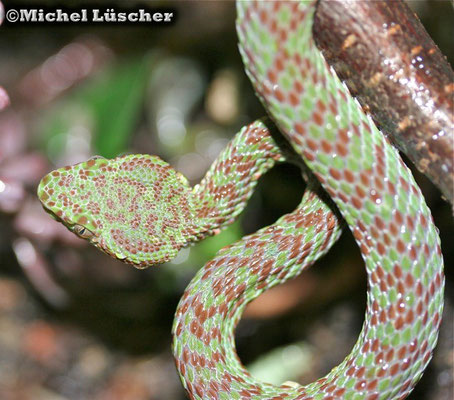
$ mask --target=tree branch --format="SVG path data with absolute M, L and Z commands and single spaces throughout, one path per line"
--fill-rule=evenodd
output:
M 347 85 L 352 95 L 356 97 L 366 111 L 370 113 L 376 123 L 398 148 L 408 156 L 420 171 L 427 175 L 449 201 L 454 205 L 454 167 L 453 112 L 454 74 L 449 64 L 415 15 L 402 0 L 391 1 L 319 0 L 313 28 L 315 41 L 328 62 Z

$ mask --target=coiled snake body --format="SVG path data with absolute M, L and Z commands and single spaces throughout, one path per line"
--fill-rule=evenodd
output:
M 178 307 L 173 328 L 173 347 L 177 368 L 189 397 L 197 399 L 404 399 L 420 378 L 431 357 L 437 338 L 443 304 L 443 265 L 438 236 L 431 215 L 411 174 L 398 155 L 329 67 L 313 43 L 311 35 L 313 4 L 304 2 L 238 2 L 237 27 L 241 52 L 247 71 L 260 98 L 299 159 L 304 161 L 337 206 L 360 247 L 368 275 L 368 294 L 366 318 L 358 341 L 346 359 L 326 376 L 309 385 L 296 387 L 284 385 L 278 387 L 258 381 L 248 374 L 235 353 L 234 329 L 246 304 L 265 290 L 295 276 L 328 250 L 341 233 L 339 218 L 318 195 L 317 184 L 311 182 L 298 208 L 269 226 L 224 249 L 197 273 L 185 292 Z M 235 218 L 243 208 L 261 174 L 287 157 L 263 121 L 257 121 L 242 130 L 215 162 L 200 184 L 191 189 L 184 178 L 157 157 L 142 155 L 123 156 L 113 160 L 98 158 L 54 171 L 43 178 L 37 192 L 45 209 L 76 233 L 112 256 L 141 267 L 170 260 L 182 246 L 216 232 Z

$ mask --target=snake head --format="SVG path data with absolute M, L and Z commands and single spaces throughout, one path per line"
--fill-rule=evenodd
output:
M 87 240 L 104 252 L 116 258 L 141 268 L 169 261 L 176 256 L 177 252 L 194 236 L 194 215 L 193 196 L 187 180 L 169 165 L 156 156 L 144 155 L 126 155 L 115 159 L 93 158 L 85 162 L 52 171 L 41 180 L 37 192 L 44 209 L 78 236 Z

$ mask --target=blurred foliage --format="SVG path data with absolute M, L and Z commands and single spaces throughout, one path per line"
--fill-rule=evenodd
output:
M 93 85 L 80 95 L 79 100 L 93 107 L 93 114 L 95 121 L 94 148 L 101 155 L 107 158 L 115 157 L 126 148 L 129 136 L 137 122 L 143 99 L 151 60 L 142 58 L 136 61 L 131 61 L 127 64 L 116 68 L 105 75 L 103 80 Z
M 75 124 L 70 114 L 75 114 L 77 118 L 81 118 L 80 112 L 89 121 L 92 129 L 92 145 L 94 152 L 107 158 L 112 158 L 126 151 L 131 134 L 137 124 L 142 108 L 146 86 L 149 76 L 151 57 L 145 56 L 112 66 L 103 71 L 102 75 L 92 79 L 86 84 L 70 93 L 63 102 L 49 112 L 46 118 L 41 123 L 42 131 L 40 135 L 43 147 L 53 160 L 64 151 L 65 138 L 61 137 L 62 133 L 69 132 Z

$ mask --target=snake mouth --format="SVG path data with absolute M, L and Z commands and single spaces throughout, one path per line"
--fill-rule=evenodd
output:
M 47 214 L 54 220 L 60 223 L 61 223 L 65 224 L 63 220 L 56 215 L 55 215 L 53 211 L 49 209 L 43 204 L 41 202 L 42 207 Z
M 70 231 L 80 238 L 86 240 L 103 251 L 105 250 L 101 246 L 101 240 L 100 236 L 95 234 L 96 233 L 87 228 L 81 225 L 76 223 L 68 222 L 63 216 L 59 216 L 56 214 L 49 208 L 46 205 L 42 204 L 42 207 L 47 214 L 55 221 L 60 223 L 66 227 Z M 110 253 L 106 253 L 110 255 Z
M 104 239 L 100 237 L 94 237 L 94 238 L 90 240 L 90 243 L 94 245 L 95 247 L 107 255 L 113 258 L 123 262 L 132 264 L 127 258 L 125 255 L 119 255 L 121 254 L 115 252 L 108 247 L 105 243 Z
M 73 223 L 69 221 L 65 218 L 64 214 L 62 213 L 57 214 L 52 208 L 48 206 L 44 203 L 41 203 L 42 207 L 47 214 L 54 220 L 62 224 L 68 229 L 72 232 L 72 227 Z

